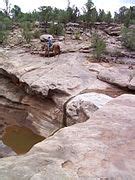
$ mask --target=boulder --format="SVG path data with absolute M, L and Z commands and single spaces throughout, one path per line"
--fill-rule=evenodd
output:
M 43 41 L 47 41 L 49 36 L 52 40 L 54 39 L 52 35 L 48 34 L 44 34 L 40 36 L 40 40 Z
M 112 99 L 112 98 L 104 94 L 96 93 L 86 93 L 84 94 L 80 94 L 71 99 L 66 105 L 66 116 L 67 114 L 66 120 L 66 124 L 67 126 L 72 125 L 74 124 L 83 122 L 89 119 L 93 113 L 103 106 Z

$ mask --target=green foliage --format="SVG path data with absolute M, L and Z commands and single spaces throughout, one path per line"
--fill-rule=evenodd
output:
M 53 10 L 51 6 L 42 6 L 38 9 L 40 10 L 39 15 L 40 21 L 42 21 L 48 23 L 48 22 L 54 20 L 52 19 L 53 17 Z
M 6 43 L 6 38 L 7 40 L 8 33 L 11 28 L 12 24 L 12 20 L 2 12 L 0 12 L 0 44 L 5 43 Z
M 79 9 L 75 6 L 72 7 L 68 6 L 67 11 L 67 22 L 77 22 L 80 12 Z
M 110 10 L 105 16 L 105 22 L 110 23 L 112 22 L 112 16 Z
M 104 10 L 103 9 L 99 9 L 99 13 L 98 20 L 100 22 L 104 22 L 106 17 L 106 14 Z
M 94 8 L 94 3 L 90 0 L 88 0 L 86 4 L 85 3 L 85 8 L 83 9 L 84 17 L 85 21 L 89 23 L 90 21 L 91 23 L 93 19 L 93 15 L 96 14 L 93 12 L 97 9 Z M 92 10 L 95 9 L 94 11 Z
M 133 50 L 134 52 L 135 48 L 135 29 L 129 29 L 125 27 L 122 31 L 122 42 L 124 46 L 130 50 Z
M 5 13 L 0 12 L 0 30 L 7 30 L 11 29 L 12 24 L 12 20 L 8 17 L 3 14 Z
M 22 12 L 21 13 L 21 8 L 19 6 L 15 5 L 14 6 L 11 10 L 12 15 L 13 19 L 17 20 L 15 19 L 19 18 L 19 14 L 20 16 Z
M 78 30 L 77 33 L 76 31 L 74 35 L 76 40 L 80 40 L 80 32 Z
M 33 24 L 32 23 L 28 21 L 23 21 L 25 22 L 21 23 L 21 28 L 24 30 L 31 31 L 32 29 Z
M 34 38 L 39 38 L 41 34 L 42 33 L 38 30 L 35 30 L 32 35 Z
M 99 60 L 100 59 L 101 59 L 102 54 L 105 53 L 106 49 L 106 44 L 103 39 L 99 37 L 99 35 L 95 33 L 94 35 L 93 33 L 92 42 L 92 48 L 94 48 L 93 54 L 94 52 L 94 57 Z
M 115 12 L 114 21 L 120 23 L 124 23 L 124 24 L 127 28 L 130 24 L 134 24 L 135 20 L 135 6 L 133 6 L 129 8 L 128 8 L 124 6 L 120 8 L 118 13 Z
M 64 35 L 64 29 L 62 24 L 52 24 L 48 31 L 50 34 L 55 35 Z
M 6 35 L 4 31 L 0 31 L 0 43 L 1 45 L 4 41 L 6 37 Z
M 25 37 L 26 42 L 29 43 L 30 43 L 30 42 L 32 38 L 32 31 L 31 33 L 32 28 L 32 24 L 30 22 L 26 21 L 27 22 L 23 22 L 21 25 L 21 26 L 23 30 L 23 34 L 22 32 L 24 39 Z
M 32 38 L 32 33 L 31 32 L 27 30 L 23 30 L 23 36 L 25 39 L 27 43 L 31 43 L 30 42 Z

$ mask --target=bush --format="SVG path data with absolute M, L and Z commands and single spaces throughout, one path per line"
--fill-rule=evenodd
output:
M 21 28 L 24 30 L 31 31 L 32 29 L 32 23 L 28 21 L 25 21 L 21 23 Z
M 21 25 L 23 33 L 22 32 L 24 39 L 25 37 L 26 42 L 29 43 L 30 43 L 30 42 L 32 38 L 32 34 L 31 29 L 32 31 L 32 24 L 28 21 L 26 21 L 21 24 Z
M 129 29 L 125 27 L 122 31 L 122 44 L 127 48 L 130 50 L 133 50 L 134 52 L 135 48 L 135 29 Z
M 94 57 L 99 60 L 101 57 L 104 52 L 105 54 L 106 48 L 106 44 L 102 38 L 100 38 L 100 36 L 98 34 L 94 34 L 92 37 L 92 48 L 94 48 L 93 54 L 94 52 Z
M 52 24 L 48 31 L 48 33 L 49 33 L 53 35 L 64 35 L 64 29 L 62 24 Z
M 27 43 L 31 43 L 30 42 L 32 38 L 32 33 L 26 29 L 27 30 L 23 30 L 23 35 Z
M 9 33 L 9 31 L 5 30 L 7 31 L 0 30 L 0 44 L 1 44 L 5 43 L 5 45 L 7 41 L 7 37 Z
M 4 41 L 6 36 L 5 37 L 5 32 L 4 31 L 0 31 L 0 43 L 1 45 Z
M 12 20 L 8 17 L 7 17 L 3 14 L 1 12 L 0 17 L 0 44 L 5 43 L 6 43 L 7 38 L 10 28 L 11 30 L 12 24 Z
M 35 30 L 33 33 L 33 37 L 35 38 L 39 38 L 41 34 L 39 30 Z

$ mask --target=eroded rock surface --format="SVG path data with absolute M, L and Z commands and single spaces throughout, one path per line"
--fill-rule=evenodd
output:
M 114 92 L 114 87 L 113 87 L 105 82 L 98 80 L 97 76 L 100 71 L 108 69 L 110 65 L 99 64 L 95 63 L 91 64 L 83 53 L 72 53 L 62 54 L 58 56 L 51 58 L 45 58 L 29 54 L 24 52 L 24 50 L 17 49 L 4 52 L 2 56 L 0 56 L 0 73 L 2 76 L 0 79 L 2 85 L 0 94 L 1 98 L 0 102 L 1 120 L 1 133 L 7 125 L 24 125 L 30 128 L 41 135 L 47 137 L 58 130 L 60 128 L 64 126 L 63 109 L 65 104 L 70 98 L 75 96 L 83 92 L 97 92 L 102 93 L 99 91 L 105 92 L 109 90 L 110 92 Z
M 135 149 L 134 133 L 135 121 L 134 113 L 135 111 L 135 95 L 126 95 L 126 94 L 114 99 L 97 111 L 94 114 L 91 119 L 86 122 L 78 124 L 62 129 L 53 136 L 42 142 L 38 144 L 28 153 L 19 157 L 12 157 L 0 160 L 0 179 L 7 180 L 29 180 L 44 180 L 44 178 L 48 180 L 56 180 L 71 179 L 75 180 L 80 179 L 94 179 L 92 180 L 101 179 L 120 179 L 125 180 L 129 179 L 133 180 L 135 177 L 135 155 L 134 157 Z
M 31 129 L 36 133 L 40 134 L 45 137 L 48 137 L 49 135 L 63 126 L 62 120 L 63 118 L 63 114 L 61 110 L 55 106 L 55 103 L 48 99 L 45 100 L 29 95 L 21 88 L 12 83 L 10 79 L 1 75 L 0 78 L 1 85 L 0 88 L 0 134 L 2 135 L 6 126 L 13 125 L 17 125 L 29 127 Z
M 11 156 L 17 155 L 16 154 L 10 147 L 9 147 L 4 144 L 3 143 L 0 139 L 0 158 Z
M 135 88 L 134 83 L 135 73 L 135 69 L 130 69 L 126 66 L 115 66 L 117 67 L 113 67 L 106 69 L 102 70 L 99 74 L 98 77 L 99 79 L 104 81 L 121 87 L 130 89 L 134 90 Z
M 92 114 L 108 102 L 112 99 L 112 98 L 104 94 L 96 93 L 84 93 L 86 94 L 81 94 L 77 96 L 76 96 L 69 101 L 66 105 L 66 114 L 67 118 L 66 119 L 66 123 L 68 126 L 71 125 L 81 122 L 83 122 L 89 119 Z

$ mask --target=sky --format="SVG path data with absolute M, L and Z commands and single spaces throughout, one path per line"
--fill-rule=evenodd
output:
M 17 6 L 21 7 L 22 12 L 29 12 L 35 9 L 38 9 L 38 7 L 43 6 L 50 6 L 59 8 L 64 9 L 67 7 L 67 0 L 9 0 L 12 6 L 11 7 L 14 5 L 19 5 Z M 106 11 L 112 11 L 110 12 L 114 13 L 114 11 L 118 11 L 119 8 L 123 6 L 129 7 L 135 5 L 135 0 L 93 0 L 93 2 L 97 8 L 98 9 L 104 9 Z M 71 4 L 72 5 L 70 6 L 75 5 L 81 9 L 85 4 L 88 1 L 86 0 L 70 0 Z M 2 8 L 4 7 L 4 3 L 2 2 L 5 0 L 0 0 L 0 8 Z

